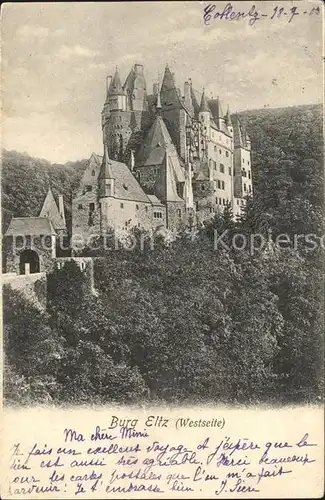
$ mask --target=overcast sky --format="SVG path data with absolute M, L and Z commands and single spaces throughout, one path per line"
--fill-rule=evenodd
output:
M 199 91 L 204 86 L 209 95 L 220 96 L 225 107 L 229 103 L 232 111 L 257 108 L 288 106 L 300 104 L 320 103 L 322 99 L 322 14 L 308 14 L 314 5 L 322 6 L 322 1 L 282 1 L 287 11 L 295 4 L 300 12 L 289 24 L 288 17 L 270 20 L 274 8 L 279 3 L 255 1 L 258 10 L 268 15 L 250 27 L 246 18 L 239 21 L 213 20 L 209 26 L 204 26 L 202 14 L 207 2 L 161 2 L 3 4 L 2 8 L 3 64 L 3 148 L 24 152 L 56 162 L 88 158 L 92 152 L 102 153 L 101 114 L 105 93 L 105 77 L 118 67 L 123 81 L 134 62 L 144 64 L 147 87 L 150 91 L 158 73 L 163 74 L 166 61 L 175 75 L 180 88 L 189 76 Z M 254 2 L 232 2 L 235 11 L 248 11 Z M 227 2 L 216 2 L 216 11 L 222 10 Z

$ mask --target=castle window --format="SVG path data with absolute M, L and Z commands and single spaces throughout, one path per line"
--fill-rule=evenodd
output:
M 223 204 L 222 203 L 222 199 L 220 197 L 219 199 L 219 205 Z
M 237 199 L 237 205 L 239 205 L 239 199 Z
M 221 156 L 222 152 L 222 151 L 223 150 L 219 149 L 219 153 Z
M 213 208 L 211 206 L 210 208 L 210 213 L 214 212 L 213 211 Z
M 95 176 L 95 170 L 92 170 L 92 176 Z
M 87 185 L 86 187 L 86 191 L 89 192 L 93 191 L 92 190 L 92 186 L 91 185 Z
M 246 177 L 246 170 L 244 169 L 242 169 L 242 176 L 245 177 Z
M 244 157 L 242 160 L 243 164 L 244 162 Z
M 204 191 L 205 189 L 205 187 L 202 183 L 201 188 L 201 190 Z
M 251 163 L 249 162 L 251 161 L 247 160 L 248 165 Z
M 244 185 L 244 192 L 248 191 L 247 190 L 245 182 Z
M 81 261 L 80 264 L 80 270 L 83 270 L 81 271 L 85 270 L 86 264 L 84 261 Z
M 181 215 L 181 209 L 177 209 L 177 214 L 180 219 L 181 217 L 182 213 Z
M 251 173 L 252 172 L 248 171 L 248 178 L 251 179 Z
M 79 210 L 83 209 L 83 205 L 82 204 L 78 204 L 78 210 Z
M 214 203 L 218 204 L 218 198 L 216 198 L 216 202 Z
M 136 204 L 136 210 L 139 210 L 139 205 Z
M 228 167 L 228 173 L 231 177 L 231 167 Z
M 224 173 L 224 165 L 222 164 L 220 164 L 220 172 L 223 173 Z
M 226 201 L 227 200 L 223 199 L 223 205 L 226 205 Z
M 120 208 L 124 209 L 122 208 L 124 208 L 124 203 L 120 203 Z
M 221 189 L 221 181 L 219 180 L 217 180 L 217 185 L 218 189 Z
M 222 185 L 221 189 L 224 190 L 225 188 L 225 182 L 223 181 L 221 181 L 221 185 Z
M 145 209 L 146 212 L 148 212 L 148 206 L 146 206 Z
M 92 212 L 95 210 L 95 204 L 94 203 L 90 203 L 89 206 L 89 211 Z
M 154 218 L 158 219 L 162 219 L 162 212 L 154 212 Z
M 214 151 L 217 152 L 217 146 L 214 146 Z
M 230 156 L 229 155 L 229 152 L 227 150 L 226 152 L 226 157 Z
M 250 184 L 249 186 L 249 193 L 253 192 L 252 191 L 252 188 Z

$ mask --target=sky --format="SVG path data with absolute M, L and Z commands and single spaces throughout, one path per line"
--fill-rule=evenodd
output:
M 7 3 L 2 6 L 2 147 L 60 163 L 89 157 L 93 151 L 102 154 L 101 112 L 105 98 L 106 75 L 113 74 L 117 65 L 123 82 L 134 63 L 143 63 L 148 93 L 168 62 L 179 87 L 190 77 L 196 90 L 204 88 L 209 96 L 219 96 L 225 109 L 228 103 L 232 112 L 251 109 L 321 103 L 323 94 L 322 41 L 322 13 L 309 13 L 314 6 L 322 6 L 321 0 L 282 1 L 288 14 L 270 19 L 278 2 L 256 0 L 256 10 L 266 15 L 250 26 L 247 18 L 232 21 L 212 18 L 207 26 L 203 22 L 203 12 L 210 2 L 194 1 L 59 3 Z M 248 12 L 254 2 L 231 2 L 234 12 Z M 299 13 L 288 23 L 290 8 L 296 6 Z M 214 12 L 221 12 L 228 2 L 216 2 Z

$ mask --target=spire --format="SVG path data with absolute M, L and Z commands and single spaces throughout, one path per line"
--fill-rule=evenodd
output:
M 210 108 L 209 108 L 207 100 L 205 94 L 205 90 L 203 89 L 202 97 L 201 98 L 201 102 L 199 110 L 199 112 L 209 112 L 210 114 Z
M 109 95 L 124 95 L 124 93 L 121 82 L 118 70 L 118 68 L 117 67 L 114 75 L 111 81 L 110 86 L 108 92 Z
M 232 122 L 231 121 L 231 117 L 229 105 L 228 104 L 227 111 L 225 118 L 225 122 L 227 127 L 231 126 Z
M 162 107 L 161 103 L 160 88 L 160 81 L 159 76 L 158 74 L 157 91 L 157 101 L 156 106 L 157 114 L 159 114 L 160 115 Z
M 107 145 L 105 143 L 104 148 L 104 154 L 101 166 L 99 175 L 98 179 L 113 179 L 114 177 L 112 171 L 112 166 L 110 161 L 109 158 Z

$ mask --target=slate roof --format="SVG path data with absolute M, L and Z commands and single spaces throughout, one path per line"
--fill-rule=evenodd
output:
M 171 157 L 166 153 L 162 167 L 160 170 L 159 176 L 156 182 L 154 187 L 156 194 L 161 201 L 167 202 L 184 201 L 179 196 L 177 192 L 175 171 L 173 163 Z
M 49 218 L 45 217 L 22 217 L 18 218 L 12 218 L 9 225 L 5 235 L 7 236 L 30 235 L 34 236 L 37 235 L 56 235 L 55 230 Z
M 167 151 L 174 156 L 178 156 L 176 150 L 163 119 L 160 115 L 158 115 L 149 130 L 139 150 L 136 163 L 138 166 L 155 165 L 161 165 L 164 160 L 166 151 Z
M 207 112 L 211 113 L 211 110 L 208 104 L 205 94 L 204 90 L 202 94 L 201 101 L 199 111 L 200 112 Z
M 115 198 L 133 201 L 137 201 L 146 203 L 150 203 L 149 199 L 142 189 L 140 185 L 129 169 L 126 164 L 109 159 L 111 166 L 111 173 L 115 181 Z M 99 161 L 103 161 L 103 157 L 96 155 Z
M 234 137 L 234 146 L 236 147 L 240 146 L 241 147 L 247 147 L 246 138 L 246 134 L 244 129 L 237 114 L 236 114 L 232 116 L 232 120 Z
M 115 73 L 111 81 L 108 92 L 109 95 L 124 95 L 124 90 L 123 90 L 119 74 L 118 70 L 116 69 Z
M 149 195 L 147 195 L 152 205 L 159 205 L 163 206 L 161 202 L 157 197 L 158 196 L 147 194 Z
M 99 179 L 110 179 L 115 178 L 113 174 L 112 168 L 112 164 L 108 154 L 107 145 L 105 145 L 104 149 L 104 153 L 99 174 Z
M 39 217 L 43 218 L 48 217 L 51 221 L 55 230 L 66 230 L 66 225 L 59 211 L 51 189 L 49 189 L 43 204 Z

